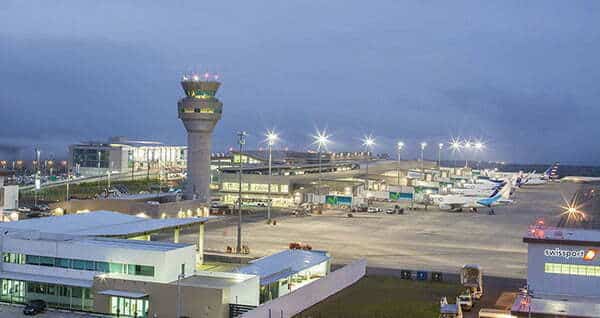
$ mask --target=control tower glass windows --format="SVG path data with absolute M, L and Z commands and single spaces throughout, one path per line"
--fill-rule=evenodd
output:
M 217 91 L 203 90 L 188 90 L 190 91 L 186 91 L 186 95 L 190 97 L 201 98 L 201 99 L 206 98 L 214 97 L 216 92 Z

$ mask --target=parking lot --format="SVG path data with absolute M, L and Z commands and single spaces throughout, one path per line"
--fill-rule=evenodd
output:
M 533 223 L 538 217 L 545 217 L 551 225 L 561 211 L 560 205 L 564 204 L 561 194 L 568 198 L 577 189 L 577 185 L 568 183 L 526 187 L 516 191 L 514 204 L 495 208 L 496 215 L 489 215 L 484 208 L 478 213 L 451 213 L 430 208 L 426 210 L 408 211 L 403 215 L 381 213 L 356 213 L 350 219 L 344 211 L 327 211 L 323 214 L 304 217 L 282 216 L 276 217 L 277 225 L 267 225 L 260 215 L 253 215 L 243 227 L 243 243 L 249 246 L 252 256 L 262 256 L 287 248 L 290 242 L 301 242 L 309 244 L 315 249 L 328 250 L 332 255 L 335 263 L 346 263 L 361 257 L 367 258 L 369 266 L 389 268 L 400 268 L 434 270 L 456 272 L 464 263 L 477 263 L 483 266 L 485 274 L 504 277 L 524 278 L 526 274 L 526 261 L 527 251 L 522 239 L 528 225 Z M 236 217 L 229 218 L 207 226 L 205 244 L 206 249 L 222 252 L 228 246 L 236 246 Z M 194 243 L 195 236 L 186 236 L 184 240 Z

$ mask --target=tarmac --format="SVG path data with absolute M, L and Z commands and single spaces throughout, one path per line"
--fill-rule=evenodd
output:
M 252 256 L 259 257 L 287 249 L 290 242 L 301 242 L 311 245 L 313 249 L 329 251 L 335 264 L 344 264 L 360 258 L 366 258 L 370 267 L 435 271 L 455 273 L 466 263 L 475 263 L 481 265 L 487 275 L 522 279 L 526 277 L 527 245 L 521 241 L 529 225 L 543 217 L 548 225 L 557 222 L 565 204 L 563 198 L 570 198 L 580 185 L 569 183 L 552 183 L 546 185 L 526 186 L 516 191 L 513 204 L 494 208 L 496 215 L 488 215 L 488 209 L 480 209 L 478 213 L 453 213 L 432 208 L 408 211 L 403 215 L 390 215 L 383 213 L 354 213 L 354 217 L 347 217 L 347 211 L 327 211 L 320 215 L 301 217 L 290 216 L 284 213 L 276 214 L 277 225 L 267 225 L 261 212 L 245 218 L 242 240 L 244 245 L 248 245 Z M 218 222 L 207 224 L 204 249 L 223 253 L 227 246 L 236 246 L 236 216 L 230 216 Z M 182 241 L 193 243 L 196 238 L 192 235 L 182 235 Z

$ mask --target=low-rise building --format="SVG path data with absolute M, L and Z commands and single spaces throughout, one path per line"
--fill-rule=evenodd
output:
M 175 167 L 176 168 L 181 168 L 185 167 L 187 158 L 187 147 L 183 146 L 166 145 L 158 141 L 133 140 L 123 137 L 112 137 L 105 141 L 94 141 L 71 145 L 69 147 L 70 161 L 73 168 L 77 172 L 85 176 L 104 175 L 109 171 L 116 173 L 120 173 L 150 168 L 155 169 Z
M 539 224 L 530 229 L 523 239 L 528 246 L 527 292 L 519 295 L 513 305 L 511 312 L 516 317 L 600 317 L 600 231 L 595 230 L 545 227 Z
M 287 294 L 301 287 L 327 275 L 330 271 L 330 255 L 324 251 L 318 251 L 294 249 L 290 249 L 252 261 L 249 265 L 239 268 L 238 273 L 260 276 L 260 301 L 261 303 Z
M 0 170 L 0 221 L 10 221 L 15 219 L 16 211 L 19 205 L 19 192 L 18 185 L 11 185 L 5 184 L 5 180 L 8 176 L 12 175 L 12 172 L 5 170 Z
M 215 273 L 196 271 L 198 260 L 202 260 L 204 225 L 208 218 L 168 219 L 149 219 L 105 211 L 80 214 L 26 220 L 0 224 L 0 247 L 3 261 L 0 265 L 0 300 L 13 303 L 23 303 L 33 299 L 44 299 L 49 306 L 62 309 L 94 312 L 125 317 L 174 317 L 178 311 L 181 316 L 228 317 L 230 303 L 257 307 L 259 303 L 259 276 L 236 273 Z M 197 244 L 179 244 L 179 231 L 184 227 L 198 225 L 200 229 Z M 150 235 L 161 230 L 173 230 L 173 242 L 149 241 Z

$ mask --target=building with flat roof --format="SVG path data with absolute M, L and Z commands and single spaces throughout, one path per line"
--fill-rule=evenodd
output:
M 0 217 L 1 221 L 10 220 L 10 213 L 14 212 L 18 207 L 19 196 L 18 185 L 9 185 L 5 184 L 5 179 L 13 174 L 11 171 L 0 169 Z
M 600 262 L 600 230 L 547 227 L 539 223 L 530 228 L 523 240 L 528 246 L 527 292 L 519 295 L 512 307 L 511 313 L 518 317 L 600 317 Z
M 84 176 L 105 175 L 110 171 L 113 173 L 121 173 L 146 169 L 175 168 L 184 168 L 187 156 L 187 147 L 183 146 L 167 145 L 157 141 L 137 140 L 132 140 L 125 137 L 112 137 L 105 141 L 93 141 L 70 145 L 69 148 L 70 163 L 74 170 Z
M 42 299 L 52 307 L 70 310 L 95 312 L 123 317 L 172 317 L 179 307 L 182 316 L 228 317 L 229 304 L 257 306 L 259 302 L 259 276 L 238 273 L 217 273 L 196 271 L 198 255 L 202 255 L 203 225 L 209 218 L 163 219 L 150 219 L 106 211 L 33 219 L 0 224 L 0 248 L 2 255 L 0 266 L 0 300 L 13 303 L 24 303 L 33 299 Z M 198 244 L 183 244 L 178 242 L 179 229 L 190 226 L 200 226 Z M 149 241 L 151 234 L 165 230 L 174 230 L 174 242 Z
M 294 249 L 285 250 L 256 260 L 251 261 L 249 265 L 239 268 L 237 272 L 245 274 L 260 276 L 260 302 L 262 303 L 289 293 L 301 287 L 327 275 L 330 271 L 330 255 L 324 251 L 318 251 Z

